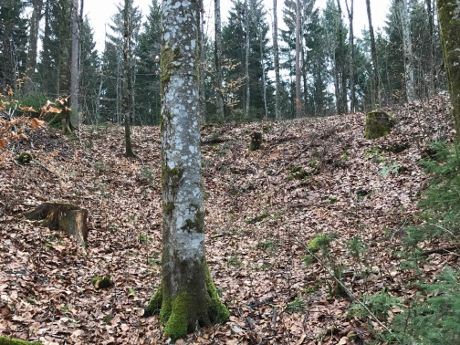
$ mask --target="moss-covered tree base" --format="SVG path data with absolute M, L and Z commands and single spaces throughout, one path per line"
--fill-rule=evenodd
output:
M 393 117 L 387 113 L 383 111 L 373 111 L 366 114 L 366 120 L 365 137 L 368 139 L 374 139 L 390 134 L 391 129 L 394 125 Z
M 164 332 L 167 336 L 174 340 L 183 338 L 189 333 L 193 332 L 198 324 L 202 327 L 209 327 L 215 324 L 223 323 L 229 318 L 230 314 L 225 305 L 221 302 L 216 288 L 213 282 L 208 269 L 206 267 L 206 296 L 202 296 L 205 303 L 201 306 L 201 310 L 195 310 L 196 298 L 200 299 L 200 296 L 193 295 L 186 292 L 181 293 L 174 297 L 166 296 L 161 284 L 156 292 L 149 301 L 148 305 L 145 307 L 144 316 L 147 317 L 157 313 L 160 313 L 160 321 L 165 325 Z

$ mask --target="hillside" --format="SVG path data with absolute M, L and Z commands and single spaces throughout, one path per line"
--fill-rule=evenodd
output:
M 412 222 L 418 198 L 428 179 L 418 162 L 429 153 L 429 142 L 451 137 L 449 106 L 444 96 L 421 103 L 415 103 L 391 109 L 397 123 L 391 134 L 378 140 L 364 139 L 364 114 L 360 113 L 326 118 L 297 121 L 218 125 L 206 125 L 202 131 L 202 162 L 205 193 L 207 258 L 215 283 L 232 316 L 226 324 L 207 330 L 198 330 L 181 343 L 200 344 L 351 344 L 353 339 L 369 339 L 366 320 L 348 316 L 350 298 L 330 295 L 335 282 L 319 262 L 305 262 L 306 246 L 318 233 L 335 233 L 339 236 L 332 242 L 332 254 L 340 264 L 345 285 L 357 298 L 387 289 L 395 296 L 410 296 L 415 290 L 410 285 L 410 272 L 401 270 L 397 252 L 401 247 L 402 227 Z M 160 143 L 158 127 L 134 127 L 132 139 L 138 160 L 124 159 L 123 127 L 101 127 L 83 127 L 79 137 L 69 138 L 52 129 L 44 128 L 32 133 L 29 140 L 16 144 L 2 155 L 0 161 L 0 314 L 0 335 L 39 340 L 46 344 L 161 344 L 165 342 L 157 316 L 142 319 L 143 307 L 158 285 L 160 277 L 161 242 Z M 62 201 L 75 203 L 90 210 L 88 249 L 84 250 L 73 239 L 62 233 L 38 226 L 24 218 L 23 213 L 46 201 Z M 346 244 L 355 236 L 367 245 L 365 258 L 358 263 L 350 254 Z M 429 277 L 437 273 L 450 259 L 434 253 L 422 269 Z M 91 285 L 91 277 L 109 274 L 115 284 L 111 289 L 97 290 Z M 262 150 L 250 152 L 248 146 L 252 131 L 263 131 L 264 143 Z M 20 166 L 13 161 L 21 150 L 31 151 L 36 159 L 30 165 Z M 437 247 L 438 243 L 426 243 L 426 249 Z

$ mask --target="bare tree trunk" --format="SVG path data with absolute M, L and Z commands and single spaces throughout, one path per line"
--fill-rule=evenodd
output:
M 266 85 L 266 75 L 264 61 L 264 47 L 263 42 L 262 31 L 260 27 L 259 28 L 259 39 L 260 51 L 260 55 L 262 70 L 262 85 L 263 93 L 264 113 L 264 118 L 268 118 L 267 94 Z
M 71 88 L 70 92 L 71 98 L 71 120 L 74 126 L 78 128 L 80 124 L 80 119 L 78 106 L 79 102 L 78 93 L 79 95 L 79 67 L 80 43 L 79 12 L 78 14 L 79 5 L 78 0 L 73 0 L 72 9 L 72 45 L 71 68 Z
M 275 119 L 280 121 L 281 117 L 279 106 L 280 94 L 279 96 L 280 90 L 280 74 L 279 59 L 278 36 L 278 24 L 277 9 L 278 11 L 277 4 L 277 0 L 273 0 L 273 43 L 274 57 L 275 79 Z
M 340 107 L 338 110 L 339 114 L 343 114 L 348 112 L 347 95 L 347 79 L 345 67 L 345 64 L 340 64 L 337 71 L 340 76 L 340 104 L 339 102 Z M 338 26 L 339 41 L 338 48 L 340 52 L 343 52 L 345 49 L 342 39 L 343 35 L 343 30 L 341 21 L 337 22 Z M 342 14 L 342 10 L 340 0 L 336 0 L 339 14 L 340 18 Z
M 460 30 L 460 26 L 457 0 L 436 0 L 440 28 L 441 40 L 442 44 L 445 70 L 447 76 L 451 105 L 452 103 L 452 114 L 453 116 L 457 142 L 460 141 L 460 66 L 458 57 L 460 49 L 460 36 L 457 34 Z
M 201 170 L 200 131 L 197 110 L 199 103 L 198 77 L 199 45 L 197 41 L 200 20 L 196 17 L 199 0 L 190 1 L 163 1 L 162 14 L 164 31 L 162 40 L 161 65 L 162 100 L 161 125 L 160 125 L 162 149 L 162 190 L 163 224 L 162 279 L 158 289 L 145 309 L 145 316 L 159 311 L 161 320 L 165 325 L 164 333 L 174 341 L 179 338 L 183 338 L 198 327 L 208 327 L 215 323 L 224 322 L 229 316 L 229 312 L 221 302 L 207 266 L 205 251 L 204 210 Z
M 247 119 L 249 115 L 250 101 L 250 88 L 249 65 L 249 61 L 250 39 L 250 8 L 248 0 L 245 0 L 245 28 L 245 77 L 246 87 L 245 111 L 245 116 Z
M 376 105 L 381 103 L 381 86 L 378 62 L 374 32 L 372 21 L 372 16 L 371 11 L 370 0 L 366 0 L 367 12 L 369 25 L 369 29 L 371 49 L 371 53 L 373 68 L 373 81 L 374 85 L 373 92 L 374 94 L 373 101 Z
M 435 44 L 434 29 L 434 10 L 432 2 L 434 0 L 425 0 L 428 16 L 429 23 L 430 43 L 430 52 L 428 64 L 430 68 L 429 70 L 428 85 L 428 96 L 434 95 L 435 91 L 434 83 L 435 77 L 435 49 L 436 42 Z
M 349 76 L 350 94 L 350 112 L 354 112 L 356 107 L 355 87 L 354 82 L 355 69 L 354 62 L 354 35 L 353 26 L 354 4 L 354 0 L 350 0 L 350 5 L 347 0 L 345 0 L 345 4 L 346 4 L 349 22 L 349 70 L 350 78 Z
M 30 94 L 33 90 L 33 85 L 35 77 L 35 73 L 37 62 L 37 52 L 39 32 L 39 25 L 42 14 L 43 0 L 33 0 L 33 9 L 30 24 L 29 45 L 27 54 L 26 67 L 26 74 L 27 78 L 25 84 L 25 90 L 26 94 Z
M 217 116 L 220 120 L 224 118 L 224 97 L 222 87 L 223 80 L 222 69 L 222 38 L 221 19 L 221 15 L 220 0 L 214 0 L 215 23 L 215 36 L 214 45 L 215 49 L 214 53 L 215 57 L 215 68 L 216 72 L 215 79 L 216 96 L 217 108 Z
M 206 110 L 206 95 L 205 91 L 206 87 L 205 78 L 205 64 L 206 66 L 204 31 L 204 25 L 205 21 L 204 16 L 203 0 L 199 0 L 198 16 L 200 25 L 199 24 L 198 40 L 200 47 L 199 54 L 200 58 L 199 71 L 199 101 L 200 123 L 205 124 L 207 117 Z
M 129 0 L 124 0 L 123 21 L 123 93 L 123 110 L 125 133 L 125 157 L 136 157 L 132 149 L 130 125 L 131 125 L 131 113 L 132 109 L 131 105 L 132 95 L 131 61 L 131 32 L 130 28 L 133 24 L 130 22 L 129 13 L 130 6 Z
M 416 97 L 415 90 L 415 80 L 414 75 L 413 54 L 412 41 L 411 36 L 410 25 L 409 10 L 407 4 L 407 0 L 397 0 L 398 9 L 401 21 L 401 28 L 403 39 L 404 66 L 405 70 L 406 97 L 408 102 L 414 101 Z
M 301 63 L 300 65 L 301 57 L 301 42 L 300 38 L 301 22 L 301 11 L 300 0 L 296 0 L 296 59 L 295 63 L 296 75 L 296 118 L 301 118 L 302 114 L 301 101 Z

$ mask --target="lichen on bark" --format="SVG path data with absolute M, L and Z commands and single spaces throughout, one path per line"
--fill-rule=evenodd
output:
M 204 210 L 202 184 L 199 117 L 198 66 L 198 15 L 200 11 L 200 1 L 165 0 L 162 7 L 163 31 L 161 66 L 162 111 L 160 128 L 162 147 L 162 196 L 163 218 L 162 278 L 158 289 L 145 308 L 145 316 L 159 312 L 161 322 L 165 324 L 164 333 L 174 340 L 183 337 L 195 330 L 196 325 L 207 326 L 225 321 L 229 317 L 229 312 L 220 300 L 207 266 L 204 247 Z

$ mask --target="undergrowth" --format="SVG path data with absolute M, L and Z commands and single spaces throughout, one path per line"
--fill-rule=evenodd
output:
M 459 248 L 460 221 L 460 146 L 441 142 L 434 142 L 429 149 L 427 157 L 422 163 L 426 172 L 432 176 L 429 186 L 423 193 L 419 205 L 420 215 L 414 220 L 415 224 L 404 229 L 406 235 L 403 240 L 405 258 L 400 269 L 410 269 L 417 272 L 412 281 L 408 281 L 405 287 L 415 291 L 411 298 L 402 298 L 384 288 L 378 293 L 368 296 L 352 296 L 354 300 L 349 309 L 349 316 L 368 319 L 368 330 L 372 332 L 376 343 L 409 345 L 416 344 L 445 344 L 449 345 L 460 344 L 460 276 L 460 272 L 447 266 L 435 277 L 426 276 L 421 269 L 423 261 L 428 259 L 419 244 L 435 240 L 446 245 L 451 254 Z M 310 263 L 313 256 L 319 260 L 338 284 L 346 290 L 342 276 L 338 270 L 337 258 L 330 257 L 330 245 L 335 237 L 326 235 L 318 235 L 308 245 L 306 263 Z M 346 243 L 349 254 L 363 270 L 368 266 L 364 254 L 368 247 L 356 237 Z

